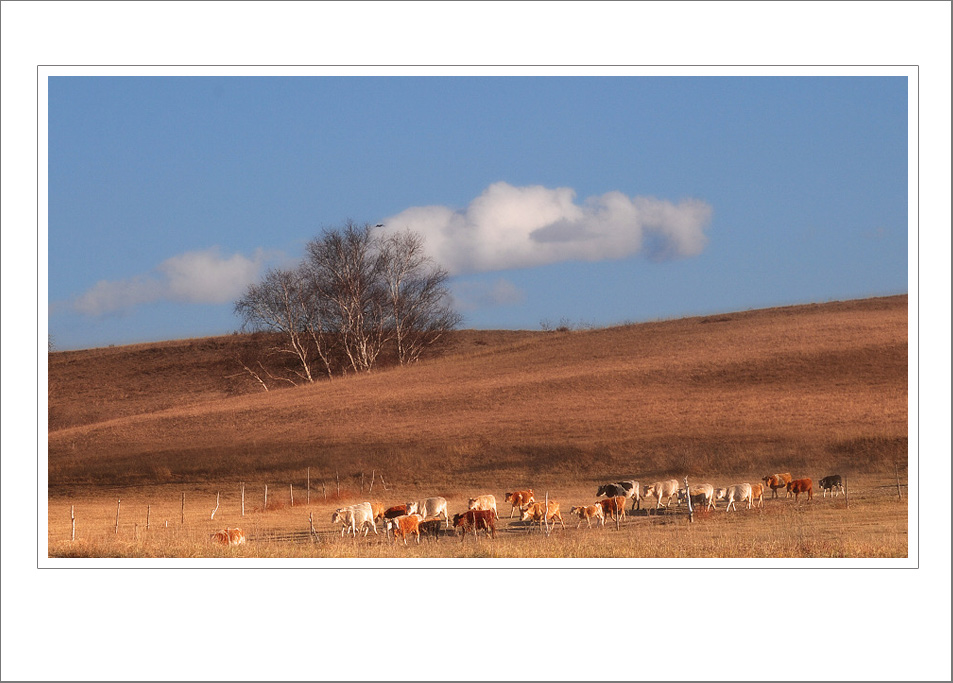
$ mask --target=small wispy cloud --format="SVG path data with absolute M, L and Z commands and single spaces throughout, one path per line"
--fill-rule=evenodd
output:
M 503 278 L 499 278 L 493 282 L 488 283 L 469 281 L 462 281 L 454 283 L 452 290 L 452 295 L 455 307 L 462 311 L 475 310 L 480 308 L 512 305 L 522 303 L 525 299 L 525 292 L 509 281 Z
M 572 188 L 516 187 L 502 181 L 490 186 L 463 210 L 442 206 L 412 207 L 384 220 L 385 230 L 401 230 L 408 228 L 425 236 L 430 255 L 453 274 L 458 274 L 531 267 L 572 260 L 596 261 L 625 258 L 641 253 L 655 261 L 697 256 L 707 244 L 705 230 L 711 221 L 712 207 L 704 201 L 689 198 L 676 203 L 651 197 L 630 197 L 617 191 L 587 198 L 580 205 Z
M 72 309 L 83 314 L 95 316 L 128 311 L 138 306 L 159 301 L 220 304 L 236 300 L 249 284 L 257 280 L 267 257 L 265 250 L 259 249 L 250 258 L 238 253 L 224 257 L 216 246 L 207 250 L 186 252 L 163 261 L 152 272 L 121 280 L 99 282 L 71 302 Z

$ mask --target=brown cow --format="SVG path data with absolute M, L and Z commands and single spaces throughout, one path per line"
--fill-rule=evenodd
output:
M 522 510 L 522 508 L 535 501 L 533 489 L 528 489 L 510 493 L 510 492 L 505 493 L 505 502 L 510 502 L 512 506 L 511 511 L 510 518 L 513 518 L 513 512 L 518 509 Z
M 406 538 L 408 534 L 413 534 L 418 545 L 420 541 L 420 530 L 419 525 L 423 518 L 421 515 L 412 514 L 395 518 L 389 522 L 393 530 L 395 543 L 398 537 L 402 538 L 405 545 L 407 544 Z
M 800 493 L 806 493 L 809 501 L 813 499 L 813 481 L 809 478 L 804 478 L 789 482 L 786 487 L 788 492 L 794 494 L 796 503 Z
M 763 500 L 764 486 L 761 484 L 751 484 L 751 501 L 753 505 L 757 501 L 757 507 L 763 508 Z
M 625 518 L 625 496 L 617 496 L 615 497 L 602 499 L 596 502 L 602 507 L 605 516 L 617 521 L 621 518 Z
M 535 522 L 541 526 L 543 522 L 544 510 L 545 504 L 541 502 L 533 502 L 523 508 L 521 512 L 521 521 L 529 521 L 531 526 Z M 548 508 L 545 515 L 546 521 L 555 524 L 556 519 L 565 529 L 565 525 L 560 513 L 560 503 L 551 499 L 548 502 Z
M 792 481 L 792 477 L 790 473 L 781 473 L 777 474 L 768 475 L 762 478 L 766 486 L 772 489 L 772 498 L 778 498 L 777 489 L 782 488 L 786 488 L 788 483 Z
M 480 529 L 487 531 L 491 536 L 495 538 L 495 525 L 494 521 L 496 516 L 493 510 L 469 510 L 466 512 L 454 515 L 453 522 L 453 527 L 462 527 L 463 531 L 461 542 L 465 539 L 466 534 L 468 530 L 472 530 L 475 536 Z
M 246 540 L 245 534 L 241 528 L 227 528 L 211 534 L 210 540 L 227 546 L 238 545 L 244 544 Z
M 407 514 L 407 505 L 405 504 L 393 506 L 385 510 L 383 514 L 384 519 L 393 519 Z
M 438 517 L 428 519 L 424 520 L 419 523 L 419 528 L 421 535 L 432 537 L 435 541 L 439 539 L 440 531 L 442 525 L 444 521 Z
M 594 519 L 599 520 L 604 527 L 605 519 L 602 506 L 597 503 L 589 506 L 575 506 L 570 509 L 570 514 L 575 514 L 579 516 L 580 520 L 577 526 L 577 530 L 583 520 L 587 521 L 587 528 L 591 528 L 591 521 Z
M 385 509 L 384 504 L 380 502 L 371 502 L 372 512 L 375 521 L 381 521 L 384 519 Z

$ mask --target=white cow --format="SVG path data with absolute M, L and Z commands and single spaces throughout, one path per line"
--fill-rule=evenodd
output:
M 412 501 L 406 503 L 407 507 L 407 514 L 420 514 L 426 519 L 443 515 L 446 521 L 446 528 L 450 529 L 450 521 L 447 500 L 443 497 L 431 497 L 419 502 Z
M 342 529 L 341 533 L 342 537 L 347 533 L 353 533 L 356 537 L 358 529 L 363 529 L 365 537 L 367 534 L 367 525 L 370 525 L 376 536 L 378 533 L 374 517 L 373 509 L 370 502 L 365 502 L 337 509 L 332 515 L 331 523 L 342 523 Z
M 730 486 L 726 489 L 725 498 L 727 502 L 726 513 L 734 506 L 737 511 L 736 502 L 746 502 L 746 509 L 751 509 L 752 489 L 750 483 L 744 483 Z
M 661 498 L 667 498 L 666 507 L 670 506 L 673 499 L 677 500 L 679 485 L 678 480 L 674 479 L 656 482 L 644 488 L 642 492 L 642 497 L 645 498 L 652 496 L 656 497 L 657 501 L 656 509 L 661 508 Z
M 494 514 L 494 517 L 498 518 L 497 507 L 495 497 L 491 494 L 484 494 L 468 500 L 468 510 L 492 510 Z

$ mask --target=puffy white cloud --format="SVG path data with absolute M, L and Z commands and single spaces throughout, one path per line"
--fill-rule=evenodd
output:
M 86 315 L 99 315 L 130 310 L 140 305 L 161 301 L 176 301 L 194 303 L 225 303 L 238 298 L 249 284 L 257 280 L 266 254 L 259 248 L 250 259 L 242 254 L 222 256 L 218 248 L 214 247 L 206 250 L 188 252 L 166 259 L 150 273 L 116 281 L 101 281 L 71 302 L 73 309 Z
M 588 198 L 580 205 L 575 200 L 576 192 L 570 188 L 551 189 L 540 186 L 516 187 L 504 182 L 496 182 L 461 211 L 442 206 L 412 207 L 383 221 L 386 230 L 411 229 L 425 236 L 430 255 L 453 274 L 531 267 L 569 260 L 594 261 L 625 258 L 642 252 L 651 258 L 661 260 L 694 256 L 700 254 L 708 241 L 704 231 L 710 222 L 712 209 L 707 203 L 692 198 L 675 203 L 651 197 L 630 197 L 616 191 Z

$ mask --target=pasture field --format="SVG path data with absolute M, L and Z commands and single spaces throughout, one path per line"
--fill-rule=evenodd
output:
M 312 505 L 307 505 L 297 493 L 294 508 L 289 506 L 290 492 L 269 494 L 269 510 L 261 512 L 261 500 L 250 504 L 250 486 L 246 482 L 246 515 L 241 517 L 239 495 L 225 488 L 215 520 L 209 519 L 217 494 L 208 490 L 186 491 L 185 524 L 181 523 L 181 493 L 170 487 L 119 490 L 84 498 L 57 497 L 49 502 L 49 552 L 51 557 L 334 558 L 773 558 L 906 557 L 908 546 L 907 501 L 897 497 L 895 481 L 882 477 L 866 476 L 849 482 L 850 507 L 842 494 L 836 498 L 816 496 L 813 501 L 766 497 L 764 508 L 726 512 L 722 501 L 718 510 L 707 513 L 696 510 L 693 523 L 689 523 L 684 506 L 657 515 L 640 511 L 623 519 L 617 528 L 612 520 L 589 529 L 568 511 L 572 506 L 594 502 L 596 486 L 562 488 L 549 494 L 559 501 L 566 528 L 555 525 L 549 536 L 509 516 L 511 506 L 502 504 L 502 492 L 496 494 L 500 516 L 496 538 L 467 535 L 465 541 L 451 529 L 435 541 L 423 536 L 419 545 L 409 538 L 407 545 L 386 538 L 381 524 L 379 536 L 341 537 L 339 525 L 331 525 L 330 518 L 335 507 L 360 501 L 360 496 L 326 503 L 312 492 Z M 209 542 L 209 534 L 226 526 L 243 528 L 248 539 L 244 545 L 228 548 Z M 447 496 L 451 514 L 466 510 L 467 493 Z M 391 491 L 379 499 L 388 506 L 405 500 Z M 77 519 L 77 539 L 71 543 L 70 504 Z M 115 530 L 117 499 L 121 500 L 119 534 Z M 150 529 L 146 529 L 146 506 L 150 506 Z M 312 518 L 317 535 L 309 533 Z M 643 505 L 653 508 L 653 499 Z
M 266 393 L 235 360 L 271 342 L 257 334 L 49 354 L 48 552 L 51 557 L 906 557 L 907 551 L 907 296 L 899 296 L 730 313 L 604 328 L 544 332 L 463 330 L 453 334 L 439 354 L 410 367 L 383 367 L 367 375 L 340 377 L 297 387 L 278 381 Z M 817 480 L 835 472 L 849 478 L 850 510 L 841 497 L 804 503 L 766 499 L 764 511 L 698 513 L 690 526 L 684 514 L 634 517 L 617 528 L 575 530 L 569 507 L 593 502 L 600 483 L 634 478 L 645 484 L 668 477 L 721 486 L 759 479 L 777 471 Z M 497 540 L 447 538 L 407 548 L 371 539 L 342 539 L 330 526 L 331 511 L 338 506 L 371 499 L 393 504 L 442 494 L 453 512 L 464 511 L 468 495 L 495 494 L 502 517 Z M 544 535 L 507 520 L 503 492 L 528 487 L 559 500 L 568 529 Z M 232 549 L 210 547 L 207 535 L 228 525 L 244 527 L 250 542 Z M 240 517 L 239 481 L 246 483 L 246 516 Z M 70 505 L 75 509 L 77 541 L 70 541 Z M 309 512 L 321 541 L 313 543 L 307 528 Z M 261 512 L 264 484 L 269 486 L 268 510 Z M 121 500 L 119 534 L 115 533 L 117 499 Z M 219 491 L 222 508 L 209 519 Z M 902 501 L 895 490 L 898 475 L 904 487 Z M 184 525 L 180 510 L 183 491 L 187 505 Z M 304 504 L 309 481 L 312 505 Z

